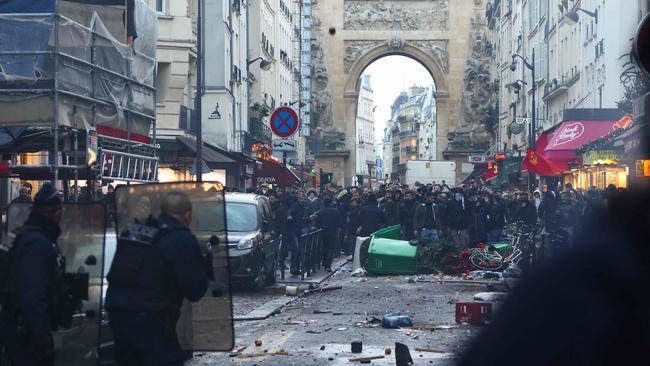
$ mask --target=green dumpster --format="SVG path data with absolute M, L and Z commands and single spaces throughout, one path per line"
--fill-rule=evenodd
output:
M 416 274 L 416 255 L 417 247 L 409 244 L 409 241 L 400 240 L 400 225 L 395 225 L 378 231 L 373 234 L 368 251 L 368 259 L 366 269 L 369 274 Z

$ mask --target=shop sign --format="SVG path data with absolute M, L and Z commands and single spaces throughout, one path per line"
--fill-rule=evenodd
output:
M 476 164 L 480 164 L 488 162 L 491 158 L 487 156 L 483 155 L 470 155 L 468 158 L 469 163 Z
M 584 165 L 605 165 L 618 164 L 622 157 L 618 151 L 612 150 L 594 150 L 588 152 L 584 154 L 584 160 L 583 158 Z
M 650 177 L 650 160 L 644 160 L 644 176 L 646 177 Z

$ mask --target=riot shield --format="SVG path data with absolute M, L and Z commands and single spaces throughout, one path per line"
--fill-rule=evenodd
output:
M 70 295 L 72 306 L 56 316 L 61 319 L 59 327 L 53 334 L 56 357 L 55 365 L 66 366 L 72 365 L 93 366 L 97 365 L 97 353 L 99 341 L 103 280 L 103 271 L 106 224 L 106 209 L 102 203 L 65 203 L 60 224 L 61 234 L 57 240 L 59 247 L 65 258 L 65 273 L 62 281 L 65 293 Z M 12 231 L 23 225 L 31 211 L 32 203 L 15 202 L 9 206 L 7 212 L 7 230 Z
M 192 206 L 192 219 L 190 230 L 196 236 L 206 258 L 211 257 L 212 270 L 209 276 L 209 287 L 203 298 L 194 303 L 184 302 L 177 328 L 177 334 L 183 349 L 190 351 L 226 351 L 234 348 L 234 333 L 229 274 L 224 192 L 222 184 L 217 182 L 175 182 L 126 186 L 118 187 L 115 192 L 116 212 L 117 223 L 116 227 L 118 236 L 129 224 L 145 222 L 148 217 L 157 218 L 161 213 L 161 204 L 166 194 L 173 191 L 185 192 L 190 199 Z

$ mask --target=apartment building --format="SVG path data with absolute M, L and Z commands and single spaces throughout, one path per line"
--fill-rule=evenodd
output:
M 618 102 L 623 98 L 624 90 L 620 77 L 624 70 L 625 55 L 631 51 L 631 40 L 634 36 L 637 25 L 648 6 L 647 1 L 630 1 L 621 6 L 621 1 L 611 0 L 492 0 L 487 4 L 486 15 L 496 56 L 497 77 L 500 84 L 499 95 L 499 122 L 493 131 L 494 145 L 498 151 L 522 150 L 528 143 L 529 123 L 532 116 L 532 70 L 523 62 L 522 58 L 535 69 L 536 101 L 535 106 L 537 125 L 536 136 L 562 122 L 565 109 L 599 109 L 616 108 Z M 518 66 L 513 70 L 513 59 Z
M 366 74 L 362 76 L 357 107 L 356 126 L 356 130 L 357 134 L 356 139 L 357 143 L 356 148 L 356 170 L 357 180 L 365 182 L 373 175 L 375 163 L 374 145 L 375 135 L 375 106 L 372 87 L 370 80 L 370 75 Z

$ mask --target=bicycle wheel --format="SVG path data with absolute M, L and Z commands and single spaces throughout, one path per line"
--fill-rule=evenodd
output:
M 469 259 L 471 264 L 475 267 L 482 270 L 497 270 L 501 268 L 503 264 L 502 257 L 499 255 L 490 254 L 483 252 L 479 253 L 475 253 L 471 255 Z

